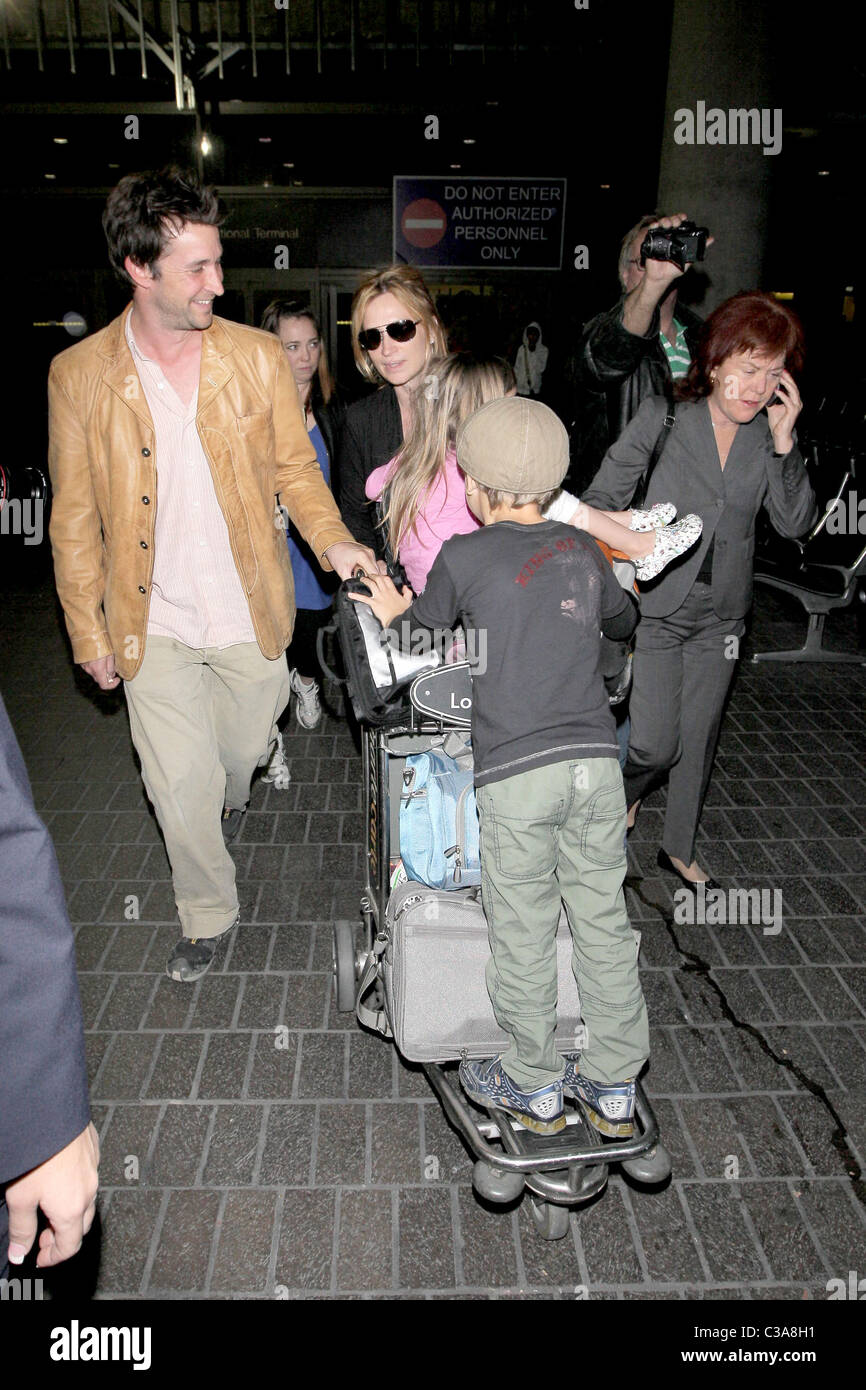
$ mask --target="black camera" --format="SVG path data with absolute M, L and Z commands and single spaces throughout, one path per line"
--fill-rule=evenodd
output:
M 13 500 L 45 503 L 49 495 L 49 486 L 44 472 L 37 466 L 0 464 L 0 507 Z
M 647 258 L 662 261 L 671 261 L 683 269 L 690 263 L 703 260 L 705 252 L 709 230 L 690 221 L 685 221 L 675 228 L 656 227 L 648 230 L 640 249 L 641 265 L 645 264 Z

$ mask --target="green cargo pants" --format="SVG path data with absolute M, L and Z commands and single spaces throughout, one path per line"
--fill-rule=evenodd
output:
M 477 794 L 481 837 L 482 895 L 492 953 L 486 980 L 497 1021 L 513 1040 L 502 1059 L 505 1070 L 520 1088 L 532 1091 L 563 1075 L 563 1066 L 555 1048 L 557 981 L 555 940 L 561 900 L 565 903 L 573 940 L 573 965 L 589 1039 L 580 1061 L 580 1071 L 597 1082 L 613 1084 L 636 1076 L 649 1055 L 648 1020 L 638 973 L 634 935 L 628 921 L 622 887 L 626 869 L 624 845 L 626 812 L 621 772 L 615 757 L 558 762 L 479 787 Z

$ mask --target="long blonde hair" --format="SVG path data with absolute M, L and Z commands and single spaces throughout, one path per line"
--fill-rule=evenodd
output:
M 403 264 L 396 264 L 376 272 L 365 279 L 358 288 L 353 299 L 351 314 L 352 349 L 358 370 L 368 381 L 379 384 L 382 379 L 375 369 L 366 351 L 359 346 L 358 335 L 363 327 L 364 314 L 370 302 L 379 295 L 390 293 L 405 306 L 413 320 L 420 320 L 418 331 L 425 333 L 433 342 L 432 353 L 444 355 L 447 350 L 445 332 L 421 273 L 414 267 Z
M 446 453 L 454 447 L 458 431 L 464 420 L 489 401 L 503 397 L 515 386 L 514 372 L 509 363 L 502 358 L 480 359 L 467 352 L 459 352 L 431 359 L 423 388 L 416 392 L 413 426 L 396 458 L 394 470 L 383 497 L 386 507 L 381 523 L 388 536 L 395 556 L 422 511 L 430 491 L 444 469 Z

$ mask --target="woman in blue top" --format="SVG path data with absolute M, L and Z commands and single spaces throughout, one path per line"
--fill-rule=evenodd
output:
M 303 300 L 273 300 L 264 313 L 260 327 L 278 336 L 286 353 L 299 394 L 308 430 L 325 482 L 332 487 L 332 462 L 336 454 L 337 438 L 345 408 L 337 392 L 330 373 L 319 324 L 310 306 Z M 296 618 L 292 641 L 287 651 L 291 689 L 295 696 L 295 716 L 301 728 L 314 730 L 321 720 L 319 685 L 320 673 L 316 649 L 317 633 L 329 618 L 337 577 L 323 572 L 295 527 L 290 524 L 286 530 L 295 586 Z M 262 780 L 283 789 L 289 780 L 280 733 L 275 729 L 271 754 Z

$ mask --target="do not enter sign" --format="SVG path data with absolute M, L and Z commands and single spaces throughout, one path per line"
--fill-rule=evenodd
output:
M 393 259 L 417 267 L 500 267 L 504 269 L 558 270 L 562 265 L 565 224 L 566 182 L 565 178 L 421 175 L 393 177 Z
M 409 203 L 404 210 L 401 220 L 401 230 L 407 242 L 419 248 L 428 248 L 437 244 L 445 234 L 447 227 L 447 220 L 445 212 L 441 205 L 432 199 L 422 198 Z

